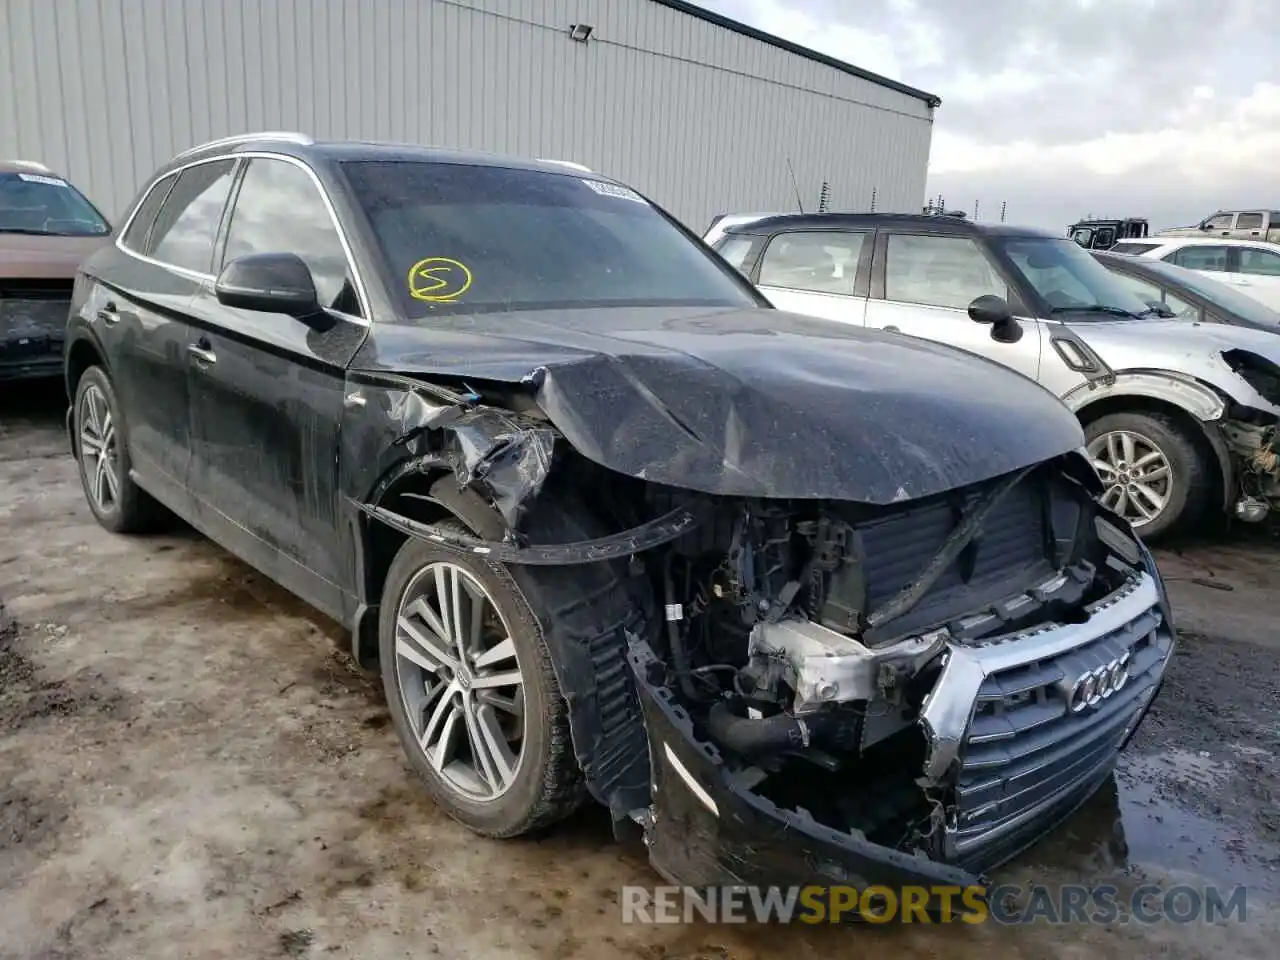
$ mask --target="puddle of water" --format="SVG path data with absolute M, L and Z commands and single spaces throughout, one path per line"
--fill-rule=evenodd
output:
M 1211 797 L 1237 773 L 1229 761 L 1216 760 L 1196 752 L 1175 750 L 1154 754 L 1125 755 L 1115 775 L 1071 818 L 1007 868 L 1010 874 L 1030 872 L 1042 879 L 1046 870 L 1070 882 L 1094 883 L 1110 881 L 1209 884 L 1227 888 L 1241 885 L 1269 895 L 1280 893 L 1280 850 L 1251 834 L 1248 825 L 1196 809 L 1194 800 L 1183 802 L 1167 788 L 1173 784 L 1185 790 L 1184 797 Z

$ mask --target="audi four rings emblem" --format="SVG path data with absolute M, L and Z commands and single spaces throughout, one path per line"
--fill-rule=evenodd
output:
M 1078 713 L 1095 706 L 1103 700 L 1108 698 L 1125 686 L 1129 679 L 1131 651 L 1126 651 L 1123 655 L 1078 677 L 1071 688 L 1068 701 L 1071 712 Z

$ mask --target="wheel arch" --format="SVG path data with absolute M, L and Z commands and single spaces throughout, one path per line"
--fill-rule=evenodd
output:
M 1109 392 L 1073 409 L 1083 428 L 1107 415 L 1118 413 L 1153 413 L 1168 416 L 1181 426 L 1205 458 L 1213 485 L 1209 493 L 1212 502 L 1219 502 L 1224 509 L 1229 507 L 1235 482 L 1235 467 L 1221 432 L 1219 419 L 1221 411 L 1212 420 L 1201 419 L 1200 413 L 1209 409 L 1207 403 L 1191 409 L 1164 395 L 1157 395 L 1152 392 Z M 1225 406 L 1215 393 L 1214 398 L 1220 406 Z
M 64 379 L 68 402 L 68 408 L 65 420 L 66 431 L 73 456 L 79 456 L 77 441 L 73 427 L 73 410 L 77 388 L 80 380 L 88 369 L 94 366 L 100 366 L 110 375 L 105 352 L 91 331 L 80 330 L 76 333 L 66 348 L 64 368 Z

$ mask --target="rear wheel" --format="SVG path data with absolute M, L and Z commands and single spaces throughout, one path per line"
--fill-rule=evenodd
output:
M 1197 442 L 1177 420 L 1163 413 L 1126 413 L 1107 414 L 1085 427 L 1088 454 L 1104 485 L 1102 500 L 1105 505 L 1127 519 L 1144 539 L 1152 539 L 1177 529 L 1185 529 L 1197 520 L 1207 504 L 1209 486 L 1206 460 Z
M 132 480 L 127 438 L 127 428 L 112 383 L 103 369 L 94 365 L 84 372 L 77 384 L 73 404 L 73 424 L 76 452 L 82 484 L 88 504 L 97 521 L 105 528 L 116 533 L 138 533 L 154 529 L 165 515 L 162 507 Z

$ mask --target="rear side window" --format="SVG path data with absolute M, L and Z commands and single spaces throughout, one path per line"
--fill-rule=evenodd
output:
M 1264 214 L 1261 212 L 1243 212 L 1237 215 L 1235 229 L 1239 230 L 1248 229 L 1260 229 L 1264 221 Z
M 778 234 L 771 239 L 762 258 L 759 274 L 759 285 L 831 294 L 852 295 L 859 261 L 866 235 L 861 233 L 825 231 L 821 232 L 793 232 Z
M 1188 269 L 1197 270 L 1223 272 L 1227 270 L 1228 248 L 1224 246 L 1188 246 L 1179 248 L 1163 259 Z
M 888 237 L 885 279 L 885 296 L 887 300 L 963 309 L 979 296 L 991 294 L 1008 300 L 1008 287 L 976 242 L 965 237 L 927 236 L 896 234 Z
M 141 203 L 121 239 L 121 243 L 128 249 L 138 253 L 146 254 L 148 235 L 160 207 L 176 179 L 176 174 L 170 174 L 154 184 Z
M 746 273 L 744 266 L 747 258 L 754 246 L 757 238 L 749 236 L 728 236 L 715 245 L 717 252 L 731 265 L 741 273 Z
M 1121 254 L 1136 255 L 1140 255 L 1157 247 L 1160 244 L 1154 243 L 1142 243 L 1127 241 L 1122 241 L 1110 248 L 1110 252 Z
M 196 165 L 183 171 L 161 205 L 150 235 L 147 253 L 153 258 L 174 266 L 205 274 L 211 270 L 214 243 L 225 203 L 230 189 L 234 167 L 234 160 L 222 160 Z

